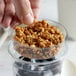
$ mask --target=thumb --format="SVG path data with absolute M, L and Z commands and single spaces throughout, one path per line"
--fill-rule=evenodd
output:
M 31 24 L 32 23 L 34 19 L 32 10 L 30 4 L 29 0 L 13 0 L 14 2 L 15 7 L 16 11 L 16 14 L 21 22 L 27 24 Z

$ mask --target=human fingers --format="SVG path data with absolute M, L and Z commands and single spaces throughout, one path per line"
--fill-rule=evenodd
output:
M 39 13 L 41 4 L 41 0 L 30 0 L 32 10 L 35 18 L 38 18 Z
M 32 23 L 34 19 L 33 15 L 30 4 L 29 0 L 13 0 L 15 5 L 16 13 L 18 17 L 21 22 L 27 24 L 31 24 Z
M 5 0 L 5 5 L 6 5 L 4 14 L 5 13 L 4 15 L 3 22 L 4 23 L 2 23 L 4 27 L 6 27 L 10 26 L 12 20 L 12 16 L 13 17 L 15 13 L 15 9 L 13 4 L 12 1 L 13 0 Z

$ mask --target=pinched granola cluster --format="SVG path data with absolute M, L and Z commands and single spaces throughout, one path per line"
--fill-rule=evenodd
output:
M 38 21 L 31 25 L 32 26 L 23 27 L 17 26 L 15 29 L 16 35 L 15 36 L 15 40 L 16 40 L 22 44 L 27 44 L 32 47 L 38 47 L 42 48 L 51 47 L 55 45 L 58 45 L 60 42 L 61 44 L 64 38 L 62 32 L 60 32 L 60 30 L 55 26 L 51 26 L 50 23 L 49 25 L 47 21 L 43 20 L 42 21 Z

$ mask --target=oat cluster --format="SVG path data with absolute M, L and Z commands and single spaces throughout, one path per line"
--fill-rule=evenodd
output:
M 38 47 L 42 48 L 51 47 L 55 45 L 59 45 L 58 44 L 63 42 L 64 38 L 62 33 L 57 27 L 50 24 L 45 20 L 41 20 L 43 21 L 37 21 L 35 22 L 31 25 L 26 27 L 22 27 L 18 26 L 15 28 L 15 32 L 16 32 L 14 39 L 22 44 L 27 44 L 32 47 Z

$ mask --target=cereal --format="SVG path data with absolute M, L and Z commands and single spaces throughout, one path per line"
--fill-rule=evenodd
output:
M 31 26 L 23 27 L 17 26 L 15 29 L 16 34 L 15 35 L 14 39 L 19 42 L 21 42 L 19 43 L 24 45 L 28 44 L 29 45 L 30 53 L 27 48 L 23 49 L 21 48 L 22 51 L 23 52 L 25 53 L 23 54 L 24 53 L 19 52 L 21 50 L 19 49 L 19 51 L 17 50 L 18 52 L 22 54 L 24 56 L 31 58 L 35 57 L 36 58 L 42 58 L 40 59 L 44 58 L 48 58 L 53 56 L 57 53 L 58 53 L 59 50 L 56 50 L 59 48 L 56 48 L 54 46 L 58 45 L 60 48 L 60 45 L 59 44 L 63 42 L 64 38 L 64 37 L 61 31 L 55 26 L 49 24 L 46 20 L 41 20 L 43 21 L 38 21 L 34 22 Z M 37 49 L 39 48 L 52 48 L 53 46 L 55 48 L 52 49 L 50 49 L 46 51 L 44 50 L 46 49 L 42 50 Z M 18 47 L 16 48 L 20 48 L 20 47 Z M 30 54 L 31 51 L 31 56 Z

